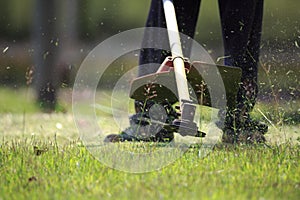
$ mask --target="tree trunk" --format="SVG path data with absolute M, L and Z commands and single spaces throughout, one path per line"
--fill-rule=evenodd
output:
M 58 37 L 56 12 L 56 8 L 57 0 L 36 0 L 35 3 L 34 18 L 33 20 L 34 24 L 33 31 L 34 53 L 35 51 L 34 60 L 34 67 L 35 71 L 34 80 L 34 85 L 37 96 L 37 100 L 41 108 L 45 111 L 49 112 L 54 111 L 57 103 L 57 91 L 58 85 L 57 62 L 59 42 Z

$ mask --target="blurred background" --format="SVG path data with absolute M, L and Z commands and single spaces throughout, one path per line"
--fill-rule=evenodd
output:
M 62 1 L 56 0 L 0 0 L 0 107 L 0 112 L 5 113 L 17 111 L 26 107 L 28 112 L 41 110 L 46 112 L 57 111 L 67 111 L 71 102 L 70 95 L 75 74 L 81 63 L 87 54 L 102 41 L 113 35 L 126 30 L 144 26 L 151 0 L 137 0 L 133 1 L 123 0 L 66 0 Z M 300 43 L 300 24 L 299 20 L 300 12 L 300 0 L 265 0 L 265 9 L 263 25 L 263 37 L 261 47 L 261 61 L 259 75 L 260 89 L 259 102 L 268 102 L 271 106 L 275 105 L 279 116 L 281 108 L 285 114 L 284 120 L 292 118 L 294 122 L 300 121 L 299 99 L 300 95 L 299 83 Z M 223 55 L 223 51 L 217 1 L 203 0 L 195 39 L 207 49 L 217 63 Z M 114 80 L 114 74 L 110 73 L 111 79 Z M 273 111 L 265 111 L 270 112 L 270 119 Z

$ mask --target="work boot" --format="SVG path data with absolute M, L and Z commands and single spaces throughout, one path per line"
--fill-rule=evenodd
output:
M 264 134 L 266 134 L 268 130 L 268 126 L 262 122 L 255 120 L 251 119 L 249 115 L 249 118 L 244 122 L 243 123 L 236 121 L 230 125 L 229 125 L 225 123 L 225 125 L 223 129 L 223 133 L 222 142 L 224 143 L 228 143 L 232 144 L 237 143 L 251 144 L 258 143 L 264 143 L 266 140 Z
M 174 119 L 178 119 L 179 115 L 172 107 L 168 102 L 158 104 L 152 101 L 148 101 L 147 103 L 136 101 L 135 106 L 137 113 L 133 115 L 129 118 L 130 126 L 123 131 L 119 134 L 113 134 L 109 135 L 105 138 L 104 142 L 116 142 L 133 141 L 156 142 L 169 142 L 174 139 L 174 135 L 172 131 L 168 130 L 163 127 L 172 123 Z
M 257 87 L 256 80 L 252 78 L 245 78 L 243 82 L 240 84 L 240 88 L 237 97 L 237 105 L 235 110 L 231 109 L 226 112 L 225 121 L 223 129 L 223 136 L 222 141 L 225 143 L 245 143 L 249 144 L 258 143 L 264 143 L 266 140 L 264 135 L 268 130 L 268 126 L 262 122 L 254 120 L 250 117 L 250 113 L 254 106 L 257 95 Z

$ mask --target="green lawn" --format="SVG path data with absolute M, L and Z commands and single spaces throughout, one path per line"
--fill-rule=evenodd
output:
M 78 133 L 73 120 L 73 116 L 71 111 L 69 94 L 62 95 L 61 100 L 67 109 L 68 113 L 42 114 L 32 104 L 32 96 L 22 90 L 15 92 L 1 89 L 2 94 L 6 97 L 1 100 L 6 106 L 1 107 L 0 116 L 0 199 L 298 199 L 300 195 L 300 147 L 299 143 L 300 131 L 300 125 L 296 123 L 286 125 L 274 123 L 270 126 L 270 130 L 266 136 L 268 141 L 266 145 L 246 146 L 248 145 L 230 146 L 217 145 L 205 158 L 199 157 L 199 147 L 189 148 L 185 154 L 174 162 L 163 168 L 149 173 L 133 174 L 115 170 L 108 167 L 93 157 L 78 138 Z M 120 148 L 135 152 L 140 145 L 135 143 L 120 144 Z M 149 151 L 164 148 L 156 143 L 144 146 Z M 265 113 L 268 109 L 263 103 L 256 108 Z M 23 100 L 28 99 L 17 109 L 12 107 Z M 260 112 L 255 111 L 255 116 L 264 120 Z M 110 127 L 110 123 L 104 123 L 105 126 Z M 109 114 L 104 118 L 109 120 Z
M 41 139 L 32 136 L 9 140 L 1 143 L 0 158 L 0 198 L 5 199 L 298 199 L 300 194 L 300 154 L 299 145 L 286 144 L 267 146 L 252 146 L 216 147 L 206 158 L 198 158 L 198 148 L 192 148 L 174 163 L 162 169 L 150 173 L 138 174 L 132 174 L 118 171 L 107 167 L 99 162 L 76 140 L 60 145 L 55 138 Z M 123 144 L 133 146 L 135 144 Z

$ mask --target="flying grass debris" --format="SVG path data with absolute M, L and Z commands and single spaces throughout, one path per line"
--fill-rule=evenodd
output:
M 4 54 L 8 51 L 9 47 L 8 46 L 4 48 L 3 51 Z

